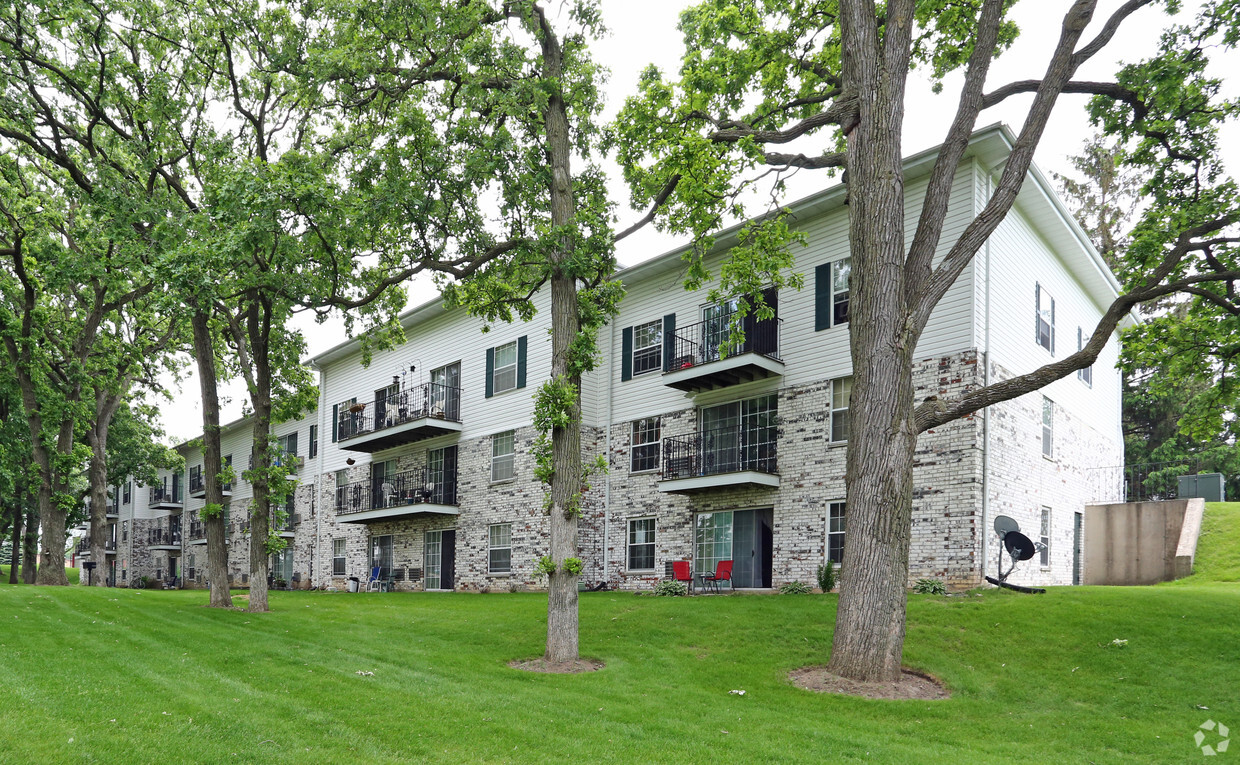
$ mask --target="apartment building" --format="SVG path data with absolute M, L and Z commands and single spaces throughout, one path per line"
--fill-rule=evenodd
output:
M 620 272 L 627 291 L 616 320 L 604 331 L 602 364 L 583 381 L 583 443 L 610 465 L 585 496 L 580 538 L 585 580 L 639 589 L 663 578 L 671 561 L 689 560 L 699 572 L 732 559 L 736 587 L 767 588 L 792 580 L 811 581 L 819 564 L 842 559 L 848 516 L 844 477 L 851 376 L 848 328 L 849 247 L 845 190 L 836 185 L 789 206 L 809 244 L 794 253 L 806 288 L 766 293 L 777 317 L 746 323 L 746 341 L 721 353 L 735 301 L 714 304 L 682 287 L 685 267 L 679 249 Z M 276 563 L 279 578 L 296 586 L 340 587 L 377 565 L 398 590 L 499 590 L 543 587 L 534 564 L 549 548 L 542 490 L 533 475 L 533 393 L 550 371 L 548 296 L 539 294 L 531 323 L 490 326 L 434 301 L 402 316 L 407 342 L 364 363 L 358 342 L 348 341 L 309 360 L 321 383 L 319 409 L 306 419 L 276 426 L 286 454 L 301 456 L 298 493 L 288 509 L 290 549 Z M 1014 579 L 1027 583 L 1074 584 L 1081 570 L 1081 514 L 1100 468 L 1123 464 L 1116 337 L 1093 367 L 1040 391 L 922 434 L 917 455 L 910 577 L 940 577 L 954 586 L 973 586 L 995 571 L 1001 551 L 990 525 L 997 514 L 1012 515 L 1043 549 Z M 1119 287 L 1040 172 L 1033 169 L 1012 212 L 936 309 L 916 352 L 917 397 L 948 396 L 1030 370 L 1079 349 Z M 1014 140 L 1005 127 L 978 131 L 957 172 L 941 256 L 984 204 Z M 230 572 L 235 584 L 246 585 L 249 543 L 243 525 L 248 486 L 239 480 L 230 499 Z M 186 445 L 188 534 L 182 534 L 180 571 L 197 581 L 206 553 L 193 532 L 197 451 Z M 906 160 L 907 226 L 914 227 L 934 151 Z M 249 456 L 249 428 L 244 420 L 225 428 L 225 454 Z M 723 231 L 707 265 L 718 267 L 738 233 Z M 174 509 L 142 522 L 171 534 Z

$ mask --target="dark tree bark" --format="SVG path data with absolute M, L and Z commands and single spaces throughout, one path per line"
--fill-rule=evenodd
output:
M 22 567 L 21 547 L 23 534 L 23 523 L 22 502 L 25 498 L 25 491 L 19 490 L 16 494 L 14 502 L 11 508 L 12 518 L 12 530 L 9 580 L 9 584 L 17 584 L 19 580 L 19 571 Z
M 220 478 L 222 467 L 218 388 L 214 339 L 211 332 L 209 315 L 203 309 L 196 309 L 191 320 L 195 358 L 199 375 L 203 412 L 203 467 L 205 487 L 205 507 L 223 507 L 222 482 Z M 211 607 L 227 608 L 233 605 L 229 588 L 228 571 L 227 531 L 222 511 L 202 516 L 206 532 L 209 586 Z
M 26 513 L 22 550 L 22 581 L 27 584 L 36 584 L 37 576 L 39 570 L 38 561 L 38 530 L 39 516 L 37 511 L 31 510 Z

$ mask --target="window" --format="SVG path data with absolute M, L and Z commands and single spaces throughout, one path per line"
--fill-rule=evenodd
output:
M 845 538 L 845 520 L 846 502 L 830 502 L 828 509 L 827 538 L 827 560 L 838 565 L 842 563 Z
M 732 560 L 732 511 L 710 513 L 699 513 L 695 519 L 695 545 L 694 568 L 697 573 L 714 573 L 718 562 L 722 560 Z
M 628 520 L 628 549 L 627 570 L 634 571 L 655 570 L 655 518 L 641 518 Z
M 515 431 L 510 430 L 492 436 L 492 448 L 491 481 L 496 482 L 509 480 L 515 478 Z
M 1055 314 L 1054 299 L 1037 283 L 1035 292 L 1036 314 L 1036 342 L 1054 355 L 1055 337 Z
M 124 485 L 123 496 L 123 504 L 131 504 L 132 486 L 132 482 L 128 482 Z
M 815 270 L 815 331 L 822 330 L 847 323 L 849 318 L 851 259 L 845 258 L 817 266 Z
M 294 467 L 298 466 L 295 458 L 298 456 L 298 434 L 296 432 L 277 438 L 277 449 L 273 460 L 276 465 L 286 465 L 286 458 L 294 458 L 292 462 L 287 463 Z
M 659 466 L 661 419 L 657 416 L 638 420 L 632 423 L 631 444 L 631 459 L 630 472 L 640 472 L 657 470 Z
M 1040 565 L 1043 567 L 1049 567 L 1050 563 L 1050 548 L 1051 508 L 1042 506 L 1041 511 L 1040 540 L 1041 544 L 1040 553 Z
M 346 539 L 333 539 L 333 548 L 332 571 L 333 576 L 344 576 L 346 572 Z
M 632 372 L 634 376 L 660 370 L 662 366 L 663 323 L 661 319 L 644 324 L 637 325 L 633 330 Z
M 492 389 L 494 394 L 499 394 L 517 388 L 518 348 L 518 343 L 514 341 L 494 348 L 494 366 L 492 376 Z
M 1054 458 L 1053 441 L 1053 403 L 1049 398 L 1043 397 L 1042 418 L 1042 454 L 1045 458 L 1050 459 Z
M 122 521 L 122 541 L 128 541 L 128 521 Z
M 316 458 L 318 451 L 318 425 L 312 424 L 309 429 L 309 458 Z
M 489 542 L 489 573 L 511 573 L 511 523 L 490 525 L 488 530 Z
M 830 439 L 832 443 L 842 443 L 848 441 L 849 429 L 849 409 L 853 379 L 851 376 L 832 380 L 830 431 Z
M 385 578 L 390 574 L 393 564 L 393 535 L 383 535 L 371 537 L 371 546 L 370 567 L 380 567 L 380 577 Z
M 1091 366 L 1078 370 L 1077 375 L 1079 379 L 1092 388 L 1092 364 Z M 1085 345 L 1090 341 L 1090 336 L 1085 335 L 1082 328 L 1078 326 L 1078 351 L 1083 350 Z
M 778 405 L 777 395 L 771 394 L 741 401 L 701 408 L 699 416 L 701 447 L 697 469 L 702 476 L 746 470 L 774 473 L 777 465 Z

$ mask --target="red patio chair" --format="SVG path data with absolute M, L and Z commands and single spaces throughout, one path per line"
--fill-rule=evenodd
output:
M 718 561 L 715 573 L 705 575 L 704 580 L 713 587 L 716 592 L 720 591 L 719 586 L 719 582 L 724 581 L 728 581 L 730 587 L 734 593 L 734 586 L 732 582 L 732 577 L 733 561 L 728 560 L 724 561 Z
M 674 581 L 683 582 L 687 583 L 690 593 L 692 593 L 694 588 L 694 582 L 690 561 L 673 561 L 672 564 Z

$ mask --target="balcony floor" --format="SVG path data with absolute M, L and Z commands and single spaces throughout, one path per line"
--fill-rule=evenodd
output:
M 731 386 L 769 377 L 782 376 L 785 363 L 754 352 L 749 352 L 726 358 L 685 367 L 666 372 L 662 376 L 662 380 L 665 385 L 691 393 L 696 393 Z
M 455 516 L 460 514 L 459 508 L 455 506 L 429 503 L 416 503 L 375 509 L 342 515 L 338 514 L 336 520 L 340 523 L 368 523 L 403 519 L 415 517 L 424 514 L 447 516 Z
M 343 450 L 367 453 L 371 453 L 443 435 L 462 432 L 462 424 L 456 421 L 435 417 L 423 417 L 389 427 L 357 434 L 338 440 L 339 448 Z
M 675 493 L 692 492 L 732 486 L 757 486 L 778 488 L 780 484 L 780 475 L 748 470 L 735 472 L 662 480 L 657 483 L 658 491 Z

